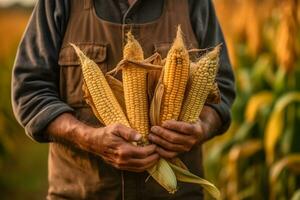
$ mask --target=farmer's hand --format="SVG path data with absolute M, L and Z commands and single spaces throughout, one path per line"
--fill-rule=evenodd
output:
M 135 146 L 131 143 L 141 139 L 141 135 L 132 129 L 120 124 L 116 124 L 100 128 L 95 128 L 85 124 L 78 120 L 71 113 L 63 113 L 51 122 L 46 129 L 45 133 L 45 137 L 49 139 L 50 142 L 55 142 L 64 143 L 73 146 L 100 156 L 107 162 L 117 168 L 122 170 L 126 170 L 136 172 L 140 172 L 144 171 L 153 165 L 158 161 L 159 157 L 158 153 L 155 150 L 156 146 L 153 144 L 145 147 Z
M 136 172 L 140 172 L 144 171 L 152 166 L 157 162 L 159 158 L 159 154 L 155 151 L 156 147 L 154 144 L 145 146 L 146 147 L 132 145 L 132 142 L 137 142 L 141 139 L 141 135 L 133 129 L 120 124 L 115 124 L 102 128 L 98 128 L 93 131 L 89 135 L 86 140 L 89 145 L 89 150 L 97 154 L 102 157 L 105 161 L 113 166 L 118 169 Z
M 157 144 L 158 146 L 156 149 L 161 156 L 165 158 L 171 158 L 176 157 L 179 153 L 186 152 L 190 151 L 193 146 L 202 142 L 206 137 L 205 127 L 204 129 L 205 124 L 200 120 L 193 124 L 188 123 L 179 121 L 171 120 L 163 122 L 162 126 L 154 126 L 150 129 L 152 133 L 149 136 L 149 140 L 153 143 Z
M 186 152 L 190 151 L 194 146 L 202 143 L 210 138 L 211 138 L 211 133 L 219 129 L 221 125 L 221 121 L 218 115 L 211 107 L 205 106 L 199 118 L 199 120 L 192 124 L 173 120 L 169 120 L 162 123 L 162 126 L 154 126 L 150 129 L 152 133 L 149 136 L 149 140 L 153 143 L 159 146 L 155 149 L 162 157 L 167 158 L 172 158 L 176 157 L 179 153 Z

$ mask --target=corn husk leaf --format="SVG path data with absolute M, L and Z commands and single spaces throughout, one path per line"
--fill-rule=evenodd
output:
M 149 102 L 151 102 L 153 98 L 155 91 L 157 85 L 160 79 L 160 75 L 162 70 L 150 70 L 147 75 L 148 93 Z M 151 56 L 145 60 L 145 62 L 149 62 L 155 65 L 158 65 L 163 66 L 162 61 L 161 55 L 158 53 L 156 53 L 152 56 Z
M 252 96 L 248 102 L 246 109 L 245 116 L 245 118 L 248 123 L 252 123 L 256 121 L 257 120 L 256 117 L 258 112 L 261 108 L 271 104 L 274 98 L 272 92 L 268 91 L 262 91 Z
M 186 170 L 183 169 L 173 164 L 169 163 L 175 174 L 177 179 L 178 180 L 183 182 L 190 183 L 198 184 L 204 188 L 210 195 L 216 199 L 221 199 L 221 195 L 219 190 L 211 183 L 206 180 L 199 177 Z
M 161 158 L 156 165 L 152 167 L 153 168 L 147 170 L 148 172 L 152 177 L 154 179 L 171 194 L 175 193 L 177 190 L 177 180 L 175 175 L 172 169 L 167 161 Z
M 188 168 L 184 163 L 184 162 L 180 160 L 180 159 L 176 157 L 177 158 L 174 158 L 168 161 L 171 163 L 183 169 L 188 170 Z
M 147 80 L 148 78 L 148 94 L 149 102 L 151 102 L 153 98 L 155 90 L 156 87 L 160 78 L 160 75 L 162 70 L 150 70 L 148 73 Z M 162 60 L 162 59 L 159 53 L 156 53 L 151 56 L 145 60 L 145 62 L 149 62 L 153 64 L 154 65 L 158 65 L 163 67 Z
M 300 93 L 298 92 L 290 92 L 279 99 L 276 104 L 268 122 L 266 128 L 265 136 L 264 141 L 265 150 L 266 154 L 267 162 L 269 165 L 272 164 L 275 158 L 275 147 L 277 143 L 278 140 L 283 132 L 284 124 L 284 111 L 287 106 L 291 103 L 296 101 L 300 103 Z
M 207 97 L 206 102 L 206 103 L 219 104 L 221 101 L 221 95 L 217 82 L 215 82 L 212 88 Z
M 154 58 L 148 59 L 150 58 L 141 61 L 125 59 L 121 60 L 114 69 L 106 73 L 108 75 L 114 75 L 116 74 L 126 66 L 130 65 L 145 69 L 146 70 L 161 70 L 162 68 L 162 66 L 161 65 L 149 63 Z
M 104 124 L 104 122 L 97 110 L 93 102 L 93 100 L 85 83 L 85 81 L 82 86 L 83 96 L 85 101 L 91 108 L 94 114 L 101 123 Z
M 114 94 L 117 99 L 117 100 L 125 113 L 126 109 L 124 95 L 123 85 L 121 81 L 112 76 L 107 74 L 105 77 Z
M 164 86 L 162 82 L 162 78 L 163 78 L 164 71 L 162 69 L 159 80 L 156 87 L 152 101 L 150 107 L 150 121 L 152 126 L 161 124 L 160 123 L 160 113 L 162 100 L 164 92 Z
M 158 84 L 160 77 L 161 71 L 159 70 L 152 70 L 148 72 L 147 77 L 147 82 L 148 88 L 147 86 L 148 98 L 149 102 L 152 102 L 152 100 L 154 96 L 156 88 L 156 87 Z

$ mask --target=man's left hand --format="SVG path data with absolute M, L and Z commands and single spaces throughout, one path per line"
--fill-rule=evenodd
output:
M 180 153 L 187 152 L 191 150 L 194 146 L 201 143 L 206 140 L 207 136 L 206 127 L 205 123 L 200 120 L 192 124 L 180 121 L 168 120 L 163 123 L 162 126 L 154 126 L 150 129 L 152 133 L 149 136 L 149 140 L 154 143 L 158 145 L 157 151 L 162 157 L 167 158 L 172 158 L 176 157 Z
M 214 109 L 209 106 L 204 106 L 202 111 L 199 117 L 199 120 L 192 124 L 184 122 L 172 120 L 167 121 L 163 122 L 162 126 L 154 126 L 150 129 L 152 133 L 149 136 L 149 140 L 153 143 L 157 145 L 156 150 L 162 157 L 167 158 L 173 158 L 181 153 L 190 151 L 194 146 L 202 143 L 212 138 L 220 129 L 222 125 L 222 122 L 218 114 Z

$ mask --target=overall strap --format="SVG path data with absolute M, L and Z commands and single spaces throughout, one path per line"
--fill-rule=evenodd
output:
M 83 0 L 84 2 L 84 9 L 87 10 L 91 9 L 93 5 L 93 0 Z
M 170 29 L 175 35 L 170 36 L 174 38 L 175 38 L 176 32 L 176 30 L 174 33 L 174 31 L 178 25 L 181 25 L 181 28 L 184 33 L 185 41 L 186 39 L 186 44 L 187 48 L 198 48 L 198 42 L 192 27 L 191 21 L 190 20 L 189 5 L 187 0 L 164 0 L 167 1 L 166 7 L 166 11 L 167 11 L 161 23 L 163 23 L 165 28 L 167 25 Z

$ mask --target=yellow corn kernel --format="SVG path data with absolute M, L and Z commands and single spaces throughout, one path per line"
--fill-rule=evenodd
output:
M 126 111 L 129 122 L 132 128 L 139 132 L 142 136 L 142 143 L 143 145 L 147 144 L 147 135 L 149 132 L 149 108 L 147 92 L 147 70 L 144 68 L 128 62 L 123 66 L 122 70 L 122 74 Z M 138 61 L 144 61 L 144 54 L 141 46 L 130 32 L 126 35 L 128 40 L 124 48 L 123 52 L 123 56 L 125 60 Z
M 96 117 L 100 118 L 99 120 L 103 122 L 106 125 L 108 125 L 116 123 L 120 123 L 130 128 L 130 126 L 125 114 L 113 93 L 103 73 L 95 62 L 85 56 L 83 52 L 75 45 L 71 44 L 75 50 L 79 58 L 80 58 L 84 82 L 86 91 L 90 97 L 89 99 L 94 107 L 93 111 L 98 113 L 95 113 Z
M 177 35 L 175 40 L 171 48 L 168 53 L 165 65 L 163 69 L 163 77 L 162 82 L 164 86 L 164 93 L 161 104 L 160 123 L 166 120 L 172 120 L 170 119 L 178 120 L 180 112 L 186 86 L 188 80 L 189 72 L 189 57 L 187 49 L 185 47 L 182 36 L 182 32 L 179 26 L 178 28 Z
M 197 62 L 196 69 L 194 69 L 189 79 L 186 91 L 186 93 L 179 119 L 181 121 L 189 122 L 190 123 L 194 122 L 198 119 L 209 93 L 213 91 L 213 87 L 215 87 L 215 79 L 217 72 L 218 67 L 219 57 L 220 46 L 217 46 L 211 51 L 205 55 Z

